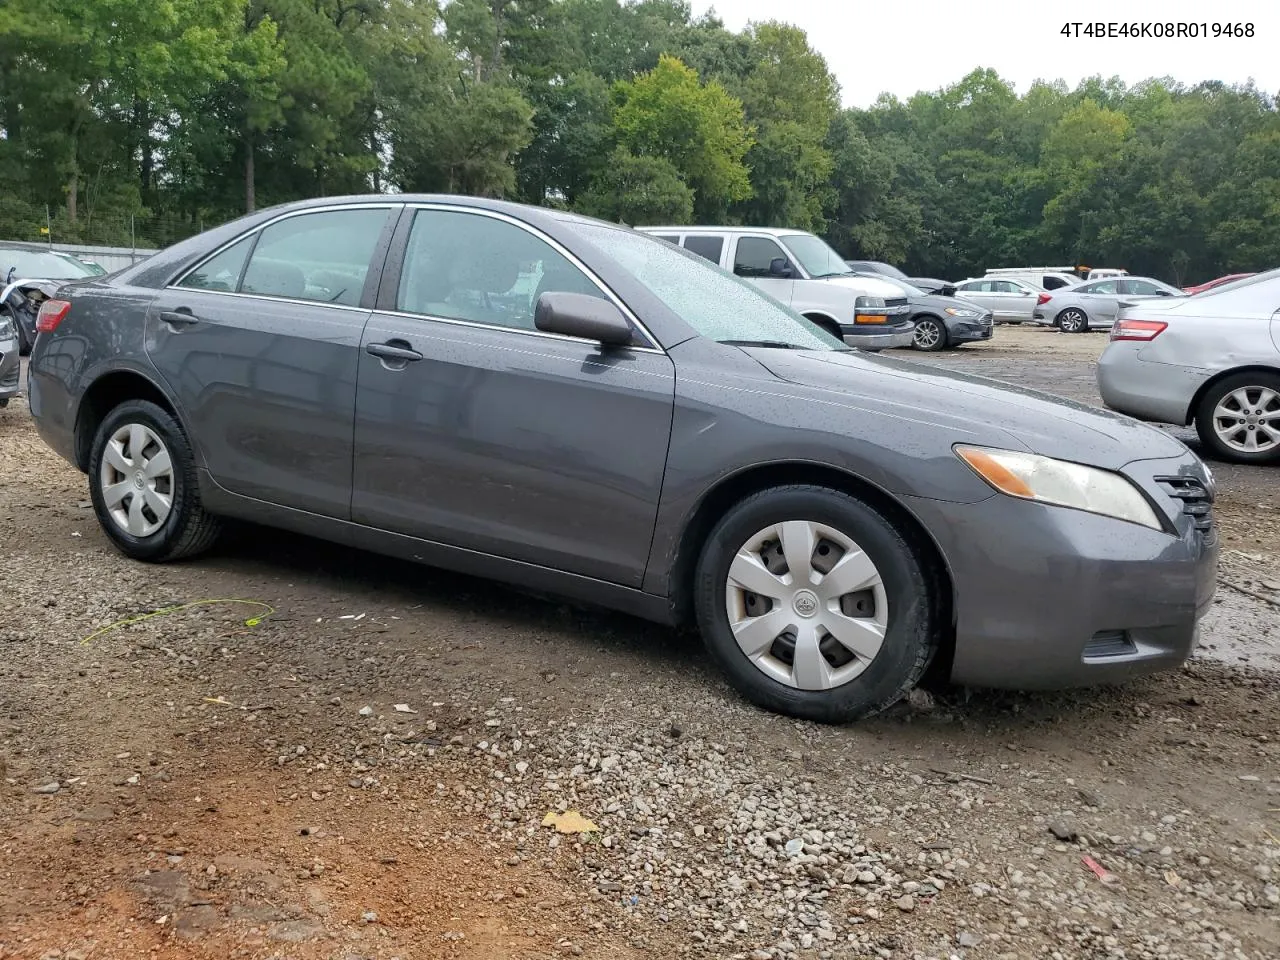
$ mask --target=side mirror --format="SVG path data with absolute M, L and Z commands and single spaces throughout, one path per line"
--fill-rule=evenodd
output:
M 1157 289 L 1156 295 L 1162 297 L 1168 297 L 1174 295 L 1169 291 L 1161 289 Z
M 1028 290 L 1024 288 L 1020 288 L 1020 292 L 1022 296 L 1031 296 L 1032 291 Z
M 791 278 L 793 275 L 793 270 L 788 260 L 784 257 L 779 257 L 771 259 L 769 272 L 771 277 L 782 278 Z
M 12 283 L 15 277 L 16 271 L 16 266 L 11 266 L 8 271 L 5 278 L 5 285 Z
M 632 326 L 616 305 L 606 300 L 592 295 L 564 292 L 545 292 L 538 299 L 534 313 L 535 328 L 541 331 L 597 341 L 606 345 L 627 345 L 633 341 Z

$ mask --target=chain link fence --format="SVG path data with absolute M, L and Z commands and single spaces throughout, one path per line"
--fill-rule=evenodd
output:
M 80 209 L 74 222 L 69 219 L 65 206 L 55 207 L 8 198 L 0 200 L 0 241 L 14 241 L 28 243 L 67 244 L 132 249 L 159 249 L 197 234 L 217 223 L 198 218 L 147 214 L 100 214 L 90 209 Z

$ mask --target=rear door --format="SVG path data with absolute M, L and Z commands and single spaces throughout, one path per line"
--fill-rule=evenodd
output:
M 722 265 L 726 246 L 726 234 L 686 234 L 682 242 L 682 246 L 691 252 L 703 257 L 718 266 Z
M 368 526 L 633 587 L 641 585 L 655 523 L 674 405 L 674 366 L 664 351 L 642 334 L 632 347 L 603 348 L 599 343 L 535 330 L 534 305 L 544 291 L 609 295 L 565 250 L 522 222 L 485 210 L 424 205 L 404 217 L 376 311 L 367 325 L 359 358 L 352 520 Z
M 747 280 L 789 307 L 793 302 L 796 282 L 794 278 L 800 276 L 798 267 L 774 238 L 762 235 L 737 235 L 734 239 L 732 269 L 736 275 Z M 771 263 L 778 258 L 785 260 L 792 270 L 792 278 L 782 278 L 774 276 L 771 271 Z
M 147 311 L 147 355 L 177 401 L 208 472 L 222 487 L 241 495 L 343 519 L 349 515 L 355 384 L 360 337 L 371 309 L 397 203 L 308 210 L 280 218 L 234 242 L 160 292 Z
M 1114 324 L 1119 309 L 1118 305 L 1121 299 L 1118 278 L 1108 278 L 1089 283 L 1074 289 L 1093 325 L 1104 326 Z

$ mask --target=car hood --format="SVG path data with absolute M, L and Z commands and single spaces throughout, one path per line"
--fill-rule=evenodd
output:
M 991 312 L 976 302 L 958 298 L 932 294 L 923 296 L 914 296 L 907 298 L 913 310 L 932 310 L 943 312 L 950 308 L 972 311 L 981 316 Z
M 1186 453 L 1185 445 L 1160 430 L 1118 414 L 999 381 L 891 358 L 854 351 L 800 351 L 750 348 L 746 351 L 781 381 L 816 388 L 846 398 L 850 406 L 940 425 L 951 423 L 966 436 L 987 432 L 991 436 L 981 442 L 996 446 L 1022 448 L 1038 454 L 1115 470 L 1135 460 L 1172 458 Z
M 865 276 L 839 275 L 837 276 L 820 278 L 821 282 L 847 288 L 859 295 L 874 296 L 887 299 L 891 298 L 902 299 L 906 297 L 901 288 L 887 281 Z

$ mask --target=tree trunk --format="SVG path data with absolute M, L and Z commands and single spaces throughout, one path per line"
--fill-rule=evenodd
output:
M 144 199 L 151 187 L 154 165 L 154 153 L 149 131 L 150 123 L 147 105 L 139 99 L 135 104 L 134 113 L 140 147 L 140 189 Z
M 255 150 L 253 137 L 251 132 L 247 132 L 245 139 L 245 163 L 244 172 L 246 213 L 254 213 L 256 204 L 255 187 Z

